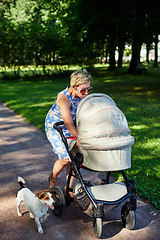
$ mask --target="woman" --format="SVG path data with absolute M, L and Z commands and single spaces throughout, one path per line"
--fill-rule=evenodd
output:
M 58 155 L 59 159 L 55 163 L 53 167 L 53 172 L 48 179 L 50 184 L 50 189 L 57 185 L 57 179 L 60 172 L 67 166 L 67 170 L 66 173 L 68 177 L 69 172 L 70 162 L 68 154 L 66 149 L 62 141 L 59 133 L 52 127 L 55 122 L 64 121 L 64 125 L 63 132 L 66 138 L 73 136 L 77 138 L 77 130 L 73 123 L 76 119 L 76 113 L 78 105 L 83 98 L 87 96 L 92 89 L 90 86 L 92 80 L 91 76 L 86 69 L 79 69 L 71 74 L 70 79 L 70 87 L 68 87 L 64 90 L 59 93 L 54 104 L 47 114 L 45 122 L 45 128 L 47 137 L 51 144 L 54 152 Z M 72 180 L 70 186 L 71 187 L 73 179 Z

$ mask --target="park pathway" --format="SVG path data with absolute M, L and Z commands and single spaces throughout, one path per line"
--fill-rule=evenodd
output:
M 0 103 L 0 239 L 5 240 L 67 240 L 91 240 L 96 239 L 93 232 L 91 218 L 86 215 L 77 207 L 75 203 L 71 204 L 66 210 L 65 214 L 59 218 L 54 216 L 50 210 L 49 210 L 47 219 L 43 225 L 44 233 L 43 235 L 38 234 L 36 225 L 34 220 L 30 219 L 28 213 L 26 213 L 24 207 L 21 208 L 25 215 L 21 218 L 17 216 L 15 204 L 16 193 L 19 188 L 17 181 L 17 177 L 22 176 L 25 180 L 28 187 L 34 192 L 46 189 L 48 188 L 48 182 L 47 178 L 51 172 L 53 164 L 56 159 L 56 155 L 52 151 L 51 147 L 43 132 L 39 130 L 35 127 L 29 124 L 20 116 L 16 114 L 2 103 Z M 103 224 L 103 232 L 102 239 L 109 239 L 116 240 L 121 239 L 130 240 L 134 239 L 145 240 L 160 240 L 160 215 L 155 209 L 141 199 L 138 199 L 138 205 L 136 213 L 137 217 L 137 222 L 134 230 L 123 229 L 122 227 L 120 213 L 121 208 L 120 206 L 112 212 L 106 215 Z M 83 173 L 85 177 L 95 181 L 99 180 L 97 173 L 84 173 Z M 62 172 L 60 176 L 59 183 L 60 186 L 64 186 L 65 182 L 64 172 Z

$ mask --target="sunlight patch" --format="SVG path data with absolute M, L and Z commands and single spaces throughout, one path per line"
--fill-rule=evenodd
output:
M 134 125 L 129 128 L 134 129 L 139 129 L 137 130 L 142 129 L 147 129 L 148 127 L 149 126 L 143 124 L 141 125 Z
M 117 78 L 116 80 L 112 79 L 108 79 L 103 82 L 117 82 Z
M 160 178 L 160 165 L 156 165 L 158 166 L 154 167 L 154 170 L 156 177 Z
M 139 87 L 134 87 L 134 90 L 138 91 L 136 90 L 141 90 L 145 88 Z
M 153 148 L 158 150 L 160 145 L 160 139 L 157 139 L 153 138 L 155 139 L 151 138 L 153 139 L 148 139 L 148 141 L 144 143 L 141 143 L 141 145 L 145 148 Z
M 39 107 L 37 106 L 41 107 L 48 106 L 48 105 L 53 103 L 52 102 L 48 103 L 49 102 L 44 102 L 42 103 L 38 103 L 32 104 L 29 106 L 30 108 L 35 107 Z

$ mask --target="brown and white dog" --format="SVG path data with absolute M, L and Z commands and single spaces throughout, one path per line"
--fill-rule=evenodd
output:
M 17 210 L 18 216 L 22 216 L 22 214 L 20 210 L 20 206 L 21 202 L 24 202 L 24 204 L 27 210 L 29 211 L 30 215 L 31 218 L 35 218 L 35 221 L 37 225 L 38 229 L 38 233 L 43 233 L 43 229 L 42 228 L 41 223 L 43 223 L 47 216 L 48 207 L 50 207 L 53 211 L 54 207 L 53 205 L 55 202 L 52 197 L 52 195 L 49 191 L 39 192 L 35 194 L 28 189 L 29 188 L 24 187 L 25 182 L 23 178 L 22 177 L 18 177 L 18 182 L 20 186 L 20 189 L 17 194 L 16 201 Z

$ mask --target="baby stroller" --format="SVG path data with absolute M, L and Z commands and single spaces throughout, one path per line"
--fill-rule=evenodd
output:
M 71 165 L 69 176 L 67 181 L 67 185 L 65 195 L 60 187 L 56 186 L 53 192 L 56 202 L 55 208 L 53 212 L 57 217 L 64 213 L 66 206 L 69 206 L 70 202 L 69 191 L 70 191 L 69 186 L 71 176 L 73 176 L 77 179 L 77 183 L 74 188 L 73 191 L 76 203 L 81 208 L 83 212 L 87 214 L 93 218 L 93 226 L 94 232 L 97 238 L 101 238 L 103 227 L 103 222 L 104 212 L 112 211 L 112 210 L 123 202 L 125 202 L 121 209 L 121 217 L 123 226 L 131 230 L 135 225 L 136 196 L 135 191 L 135 184 L 133 180 L 129 180 L 125 174 L 124 170 L 131 167 L 131 147 L 134 143 L 134 139 L 130 134 L 130 132 L 125 115 L 121 111 L 116 105 L 114 101 L 108 95 L 102 94 L 91 94 L 82 100 L 77 109 L 76 124 L 78 132 L 78 136 L 77 140 L 67 140 L 63 134 L 63 122 L 54 123 L 54 128 L 58 131 L 61 136 L 70 157 Z M 99 185 L 83 179 L 81 171 L 84 167 L 88 171 L 106 172 L 106 176 Z M 111 176 L 111 172 L 120 172 L 124 178 L 124 182 L 116 182 L 110 183 Z M 76 141 L 78 144 L 78 148 L 74 145 Z

